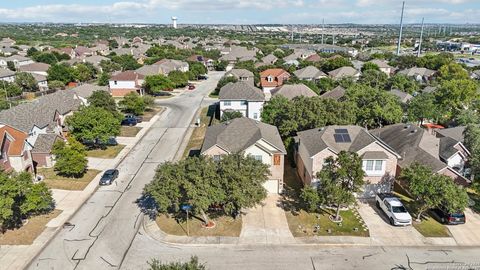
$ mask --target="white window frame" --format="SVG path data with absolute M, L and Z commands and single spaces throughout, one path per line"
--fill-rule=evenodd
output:
M 231 106 L 231 101 L 223 101 L 223 105 L 226 106 Z
M 253 117 L 254 119 L 258 119 L 258 113 L 253 113 Z
M 386 166 L 386 160 L 376 159 L 367 159 L 362 161 L 362 168 L 368 177 L 369 176 L 381 176 L 385 174 Z
M 268 82 L 273 82 L 273 77 L 272 76 L 268 76 L 267 79 Z
M 263 164 L 263 159 L 262 155 L 252 155 L 252 157 L 256 160 L 261 161 Z

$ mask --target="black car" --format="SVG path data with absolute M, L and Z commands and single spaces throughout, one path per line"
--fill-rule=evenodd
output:
M 438 208 L 432 210 L 432 213 L 434 217 L 435 218 L 440 222 L 444 224 L 451 225 L 465 224 L 466 220 L 465 214 L 462 212 L 448 213 L 450 212 L 444 209 Z
M 208 78 L 208 76 L 206 75 L 200 75 L 196 78 L 199 80 L 207 80 Z
M 138 122 L 136 118 L 126 118 L 121 121 L 121 125 L 126 126 L 135 126 Z
M 143 121 L 142 117 L 134 115 L 135 114 L 126 114 L 125 117 L 125 119 L 129 118 L 133 118 L 137 120 L 137 123 L 141 123 Z
M 112 169 L 105 171 L 105 172 L 102 176 L 99 183 L 101 185 L 111 185 L 116 178 L 118 177 L 119 173 L 120 172 L 116 169 Z

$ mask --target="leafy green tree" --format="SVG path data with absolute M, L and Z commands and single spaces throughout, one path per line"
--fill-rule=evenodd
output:
M 22 94 L 22 90 L 17 84 L 3 81 L 3 82 L 0 83 L 0 88 L 1 86 L 2 90 L 5 90 L 8 96 L 11 97 L 18 96 Z M 2 98 L 4 98 L 5 93 L 2 93 Z
M 190 81 L 191 80 L 197 80 L 198 78 L 198 76 L 202 75 L 207 74 L 208 70 L 206 68 L 202 63 L 196 62 L 190 62 L 189 65 L 189 72 L 188 72 Z
M 467 201 L 465 198 L 467 195 L 465 190 L 457 186 L 450 177 L 432 172 L 431 169 L 419 164 L 414 164 L 403 170 L 400 177 L 408 183 L 408 188 L 416 204 L 417 216 L 417 220 L 420 221 L 423 214 L 430 209 L 442 206 L 446 206 L 453 211 L 463 211 L 467 205 Z M 452 200 L 451 202 L 447 202 L 447 200 Z
M 281 95 L 274 95 L 269 102 L 265 104 L 261 112 L 261 117 L 262 121 L 278 127 L 287 117 L 288 113 L 291 109 L 292 103 L 285 97 Z
M 313 212 L 317 211 L 322 201 L 317 190 L 309 185 L 307 185 L 301 190 L 300 197 L 301 201 L 307 212 Z
M 416 57 L 413 55 L 403 55 L 399 56 L 396 56 L 389 64 L 392 66 L 398 67 L 400 69 L 405 69 L 415 67 L 417 64 L 417 57 Z
M 16 74 L 15 80 L 15 84 L 23 89 L 23 91 L 32 92 L 38 91 L 39 88 L 37 82 L 31 73 L 21 72 Z
M 397 89 L 404 92 L 411 94 L 415 93 L 413 92 L 418 92 L 420 88 L 420 84 L 415 80 L 410 78 L 407 76 L 403 74 L 396 74 L 389 79 L 387 86 L 387 88 L 391 90 L 393 89 Z
M 370 62 L 367 62 L 362 66 L 361 71 L 364 72 L 368 70 L 373 70 L 380 71 L 380 69 L 378 65 L 374 63 Z
M 53 80 L 52 81 L 48 81 L 48 87 L 51 89 L 59 89 L 65 87 L 65 83 L 61 81 Z
M 438 70 L 443 66 L 448 64 L 454 61 L 454 59 L 453 54 L 449 53 L 441 53 L 436 55 L 432 54 L 428 54 L 422 57 L 418 58 L 417 63 L 418 67 L 424 67 L 433 70 Z
M 336 86 L 335 80 L 329 77 L 324 77 L 326 78 L 321 78 L 317 83 L 317 87 L 319 88 L 321 92 L 327 92 L 335 88 Z
M 163 91 L 170 91 L 174 89 L 176 85 L 172 82 L 170 78 L 163 75 L 152 75 L 150 76 L 146 76 L 144 83 L 144 87 L 147 92 L 153 94 L 153 93 L 157 93 Z
M 221 88 L 229 83 L 234 83 L 238 82 L 238 79 L 236 77 L 232 76 L 224 76 L 219 80 L 215 89 L 212 93 L 214 95 L 218 95 L 220 91 Z
M 107 73 L 111 73 L 115 71 L 118 71 L 122 69 L 122 66 L 119 64 L 113 61 L 109 60 L 101 60 L 99 64 L 100 67 L 102 72 Z
M 87 99 L 90 106 L 101 108 L 105 109 L 113 114 L 117 113 L 117 105 L 114 99 L 110 94 L 109 92 L 101 90 L 97 90 L 93 92 L 91 96 Z
M 35 47 L 30 47 L 27 51 L 27 57 L 32 57 L 39 52 Z
M 342 67 L 349 66 L 353 67 L 353 65 L 350 60 L 344 57 L 335 57 L 325 60 L 322 64 L 321 69 L 324 71 L 328 72 L 336 69 Z
M 357 125 L 366 126 L 370 128 L 380 127 L 381 126 L 401 122 L 403 115 L 403 110 L 397 98 L 386 91 L 359 84 L 348 89 L 347 94 L 347 100 L 357 104 Z
M 16 71 L 16 69 L 13 61 L 7 61 L 7 68 L 12 71 Z
M 114 39 L 109 39 L 108 41 L 108 45 L 110 49 L 115 49 L 119 47 L 119 46 L 118 42 Z
M 460 64 L 453 62 L 446 64 L 441 67 L 438 72 L 438 78 L 442 80 L 462 80 L 469 79 L 469 76 L 468 71 L 463 68 Z
M 100 86 L 107 86 L 109 83 L 110 78 L 110 74 L 105 72 L 102 72 L 98 78 L 97 80 L 97 84 Z
M 73 72 L 74 76 L 77 81 L 84 82 L 89 80 L 93 78 L 95 74 L 95 70 L 88 67 L 87 64 L 81 63 L 74 65 Z
M 479 113 L 476 109 L 472 108 L 469 108 L 459 112 L 455 117 L 455 121 L 458 125 L 465 126 L 473 124 L 480 124 L 480 117 Z
M 217 61 L 214 66 L 216 71 L 225 71 L 227 66 L 228 66 L 228 61 Z
M 148 262 L 149 266 L 149 270 L 206 270 L 206 266 L 203 264 L 199 263 L 198 259 L 199 258 L 195 256 L 190 258 L 190 261 L 183 263 L 179 262 L 167 263 L 163 263 L 158 260 L 154 259 L 150 262 Z
M 468 108 L 472 106 L 474 101 L 476 101 L 479 97 L 479 87 L 474 81 L 465 79 L 459 80 L 454 79 L 449 81 L 443 81 L 439 88 L 435 92 L 439 106 L 445 110 L 447 118 L 451 117 L 459 112 Z
M 411 121 L 419 121 L 421 126 L 426 119 L 435 120 L 438 118 L 438 108 L 436 105 L 435 97 L 431 94 L 427 93 L 421 93 L 414 97 L 408 102 L 407 111 L 408 119 Z
M 98 140 L 105 143 L 110 137 L 119 135 L 120 131 L 120 124 L 121 120 L 119 116 L 103 108 L 92 106 L 83 107 L 65 120 L 71 134 L 79 141 L 86 141 L 84 140 L 93 141 Z
M 383 72 L 378 70 L 372 69 L 368 69 L 363 72 L 362 73 L 360 77 L 360 83 L 367 85 L 374 88 L 383 89 L 386 87 L 388 80 L 388 76 Z
M 45 63 L 51 65 L 57 64 L 59 61 L 56 56 L 52 53 L 45 52 L 41 52 L 34 55 L 33 59 L 37 62 Z
M 119 102 L 119 106 L 122 111 L 126 113 L 131 113 L 136 115 L 140 115 L 144 113 L 144 112 L 147 108 L 147 105 L 142 97 L 135 92 L 128 93 L 130 94 L 125 95 L 123 99 Z
M 140 67 L 142 67 L 141 66 L 132 55 L 126 54 L 118 56 L 119 55 L 116 55 L 111 57 L 111 60 L 116 63 L 120 66 L 122 71 L 129 70 L 134 70 Z
M 221 122 L 226 122 L 232 120 L 236 118 L 240 118 L 244 116 L 243 115 L 241 112 L 237 111 L 225 111 L 222 116 L 221 118 Z
M 48 70 L 47 71 L 48 76 L 47 77 L 48 81 L 60 81 L 64 83 L 64 85 L 65 85 L 70 82 L 74 81 L 75 76 L 74 75 L 74 71 L 71 67 L 64 64 L 57 64 L 50 66 Z
M 179 88 L 184 87 L 188 85 L 188 80 L 189 78 L 188 73 L 183 72 L 174 70 L 176 71 L 171 71 L 168 75 L 168 79 L 173 83 L 174 87 L 175 88 Z
M 477 124 L 470 124 L 465 128 L 464 133 L 464 143 L 467 148 L 470 152 L 471 156 L 469 157 L 468 164 L 472 171 L 472 175 L 475 182 L 473 186 L 477 189 L 480 187 L 478 184 L 480 177 L 480 126 Z
M 349 205 L 355 202 L 354 192 L 359 192 L 364 183 L 364 176 L 365 174 L 362 168 L 362 159 L 356 153 L 352 152 L 341 151 L 336 158 L 332 157 L 328 157 L 325 161 L 322 170 L 317 173 L 317 177 L 319 180 L 318 191 L 321 199 L 327 204 L 336 206 L 336 211 L 335 220 L 340 220 L 340 208 L 343 206 Z
M 55 156 L 55 161 L 54 170 L 60 175 L 68 177 L 80 178 L 84 175 L 87 169 L 87 165 L 88 161 L 86 157 L 86 153 L 85 149 L 83 145 L 73 138 L 69 138 L 68 143 L 66 143 L 63 141 L 57 141 L 54 146 L 52 152 Z

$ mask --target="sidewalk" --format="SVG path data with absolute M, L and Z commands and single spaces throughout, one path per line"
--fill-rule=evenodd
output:
M 98 182 L 102 174 L 100 172 L 89 184 L 83 191 L 73 191 L 52 189 L 52 194 L 56 204 L 56 209 L 62 210 L 61 214 L 47 223 L 45 229 L 35 240 L 32 245 L 6 245 L 0 246 L 0 270 L 7 269 L 23 269 L 42 249 L 56 234 L 62 228 L 63 224 L 69 220 L 81 206 L 98 188 Z M 105 167 L 114 168 L 128 155 L 130 151 L 144 136 L 152 126 L 166 110 L 164 110 L 153 117 L 150 121 L 141 123 L 143 127 L 135 137 L 123 138 L 125 137 L 118 137 L 119 143 L 126 145 L 118 155 L 112 159 L 105 159 L 101 162 L 97 160 L 96 165 L 90 168 L 104 170 Z

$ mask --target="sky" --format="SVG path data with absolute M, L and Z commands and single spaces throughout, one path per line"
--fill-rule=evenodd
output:
M 273 0 L 264 2 L 259 0 L 108 0 L 78 0 L 74 1 L 48 0 L 0 0 L 0 22 L 54 22 L 77 23 L 169 23 L 172 16 L 178 17 L 178 23 L 223 24 L 320 24 L 324 18 L 326 23 L 393 24 L 398 23 L 401 11 L 402 0 Z M 419 23 L 424 16 L 426 23 L 462 23 L 480 24 L 480 0 L 405 0 L 405 23 Z

